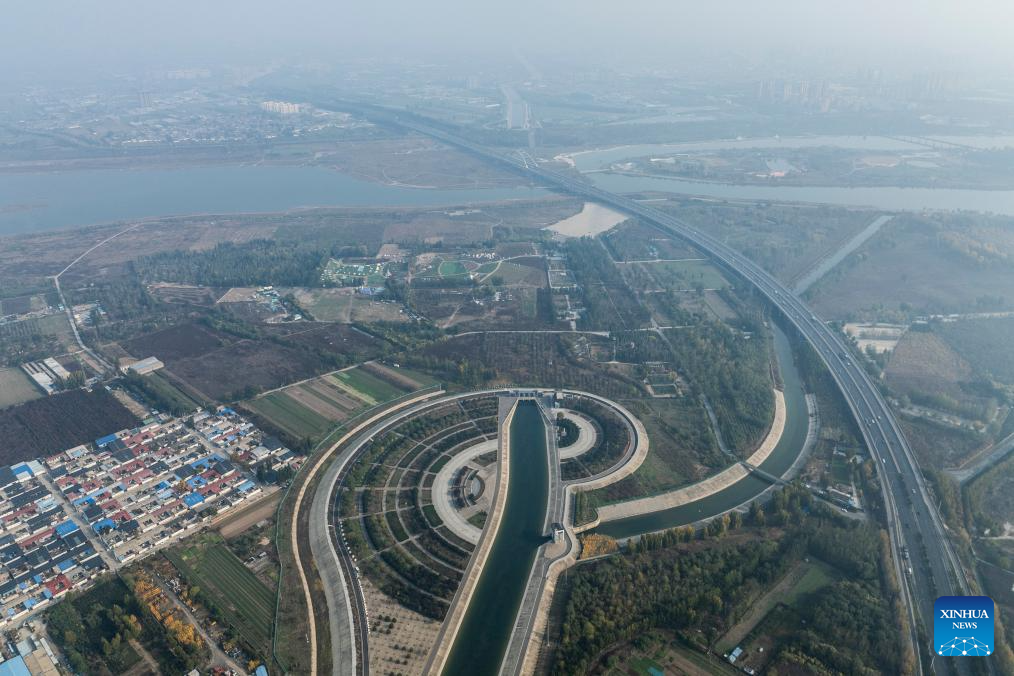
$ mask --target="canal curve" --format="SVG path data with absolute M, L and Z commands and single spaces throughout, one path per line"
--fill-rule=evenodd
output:
M 621 539 L 693 523 L 719 515 L 754 499 L 771 487 L 771 483 L 753 474 L 749 474 L 737 482 L 708 497 L 676 507 L 604 523 L 591 531 Z M 786 410 L 785 428 L 779 442 L 768 458 L 758 467 L 768 473 L 777 476 L 784 475 L 800 455 L 805 445 L 808 429 L 809 417 L 804 390 L 788 337 L 777 325 L 772 324 L 774 346 L 784 391 Z

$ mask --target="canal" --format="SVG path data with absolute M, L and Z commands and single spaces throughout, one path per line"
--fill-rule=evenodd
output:
M 692 523 L 727 511 L 756 497 L 772 484 L 751 474 L 734 484 L 708 497 L 674 508 L 609 522 L 601 525 L 593 531 L 616 538 L 625 538 Z M 779 371 L 783 382 L 786 408 L 786 421 L 782 437 L 770 455 L 760 467 L 771 474 L 780 476 L 790 468 L 801 452 L 805 443 L 808 427 L 808 413 L 800 375 L 796 367 L 789 339 L 777 325 L 772 324 Z
M 497 534 L 442 673 L 446 676 L 496 674 L 506 649 L 530 571 L 539 547 L 545 540 L 543 529 L 548 500 L 549 482 L 545 424 L 535 401 L 520 401 L 510 425 L 510 446 L 508 491 L 502 519 Z

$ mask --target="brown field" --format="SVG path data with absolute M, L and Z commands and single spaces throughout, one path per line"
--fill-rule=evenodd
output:
M 316 375 L 318 361 L 311 356 L 289 347 L 267 342 L 242 341 L 219 351 L 211 352 L 197 357 L 180 360 L 170 366 L 171 372 L 208 397 L 223 401 L 233 399 L 246 387 L 269 389 Z
M 274 515 L 279 500 L 284 492 L 280 490 L 276 490 L 236 513 L 230 513 L 225 519 L 218 523 L 218 529 L 223 538 L 229 539 L 241 534 L 261 521 L 270 518 Z
M 231 344 L 233 340 L 228 336 L 197 323 L 188 323 L 174 326 L 126 341 L 122 345 L 129 353 L 138 358 L 155 356 L 168 365 L 187 359 L 197 358 Z
M 899 421 L 906 437 L 922 466 L 937 469 L 960 466 L 965 459 L 979 449 L 985 441 L 970 432 L 947 428 L 922 419 L 915 419 L 902 416 Z
M 285 335 L 286 341 L 294 345 L 348 355 L 352 361 L 362 361 L 375 357 L 382 348 L 384 342 L 359 329 L 346 324 L 301 322 L 294 324 L 265 327 L 269 333 Z
M 945 394 L 959 399 L 963 395 L 958 383 L 970 380 L 973 375 L 972 369 L 968 363 L 948 346 L 943 340 L 933 333 L 915 330 L 906 332 L 891 355 L 884 373 L 892 388 L 899 392 L 919 391 Z

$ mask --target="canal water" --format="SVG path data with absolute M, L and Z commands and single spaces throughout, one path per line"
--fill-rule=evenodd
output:
M 605 523 L 593 531 L 616 538 L 624 538 L 692 523 L 727 511 L 756 497 L 769 487 L 770 483 L 751 474 L 725 489 L 706 498 L 674 508 Z M 774 344 L 778 360 L 778 366 L 784 386 L 786 410 L 786 422 L 782 437 L 770 455 L 760 467 L 771 474 L 780 476 L 791 467 L 804 446 L 808 425 L 808 414 L 802 382 L 795 364 L 789 339 L 780 328 L 773 324 Z
M 519 401 L 510 427 L 510 469 L 506 502 L 500 526 L 442 674 L 446 676 L 472 676 L 478 674 L 496 674 L 506 649 L 521 600 L 538 548 L 545 540 L 543 529 L 548 500 L 549 483 L 545 425 L 537 404 L 533 401 Z
M 388 185 L 357 179 L 326 167 L 223 165 L 172 169 L 88 170 L 14 174 L 0 174 L 0 236 L 124 220 L 202 213 L 274 212 L 304 207 L 367 207 L 442 206 L 543 197 L 549 194 L 546 190 L 527 187 L 476 189 L 426 189 Z

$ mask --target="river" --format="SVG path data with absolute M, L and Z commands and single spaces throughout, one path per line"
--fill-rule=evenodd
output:
M 442 674 L 448 676 L 483 674 L 496 674 L 504 655 L 527 581 L 539 547 L 546 540 L 543 531 L 548 498 L 549 484 L 545 424 L 535 401 L 519 401 L 510 427 L 510 466 L 507 497 L 500 526 L 475 590 L 472 596 Z
M 875 136 L 822 136 L 753 138 L 665 144 L 640 144 L 578 152 L 565 155 L 600 188 L 621 193 L 644 192 L 663 192 L 723 199 L 813 203 L 871 207 L 893 211 L 918 210 L 965 210 L 1014 215 L 1014 190 L 983 190 L 926 188 L 876 187 L 771 186 L 713 183 L 663 176 L 641 176 L 602 172 L 614 163 L 645 156 L 727 149 L 781 149 L 829 147 L 875 151 L 926 150 L 925 146 L 894 138 Z M 1014 136 L 946 136 L 937 139 L 982 148 L 1014 147 Z
M 770 487 L 770 483 L 751 474 L 725 489 L 706 498 L 670 509 L 605 523 L 593 531 L 616 538 L 624 538 L 692 523 L 725 512 L 753 499 Z M 760 467 L 770 474 L 781 476 L 791 467 L 803 449 L 808 429 L 808 413 L 800 375 L 796 367 L 788 337 L 776 325 L 772 324 L 779 371 L 783 382 L 786 408 L 786 421 L 782 437 L 771 454 Z
M 102 169 L 0 174 L 0 236 L 117 221 L 205 213 L 275 212 L 304 207 L 367 207 L 450 206 L 481 202 L 541 198 L 551 193 L 545 189 L 526 187 L 478 189 L 425 189 L 381 184 L 355 178 L 325 167 L 270 165 L 223 165 L 162 169 Z M 910 142 L 878 136 L 816 136 L 720 140 L 689 143 L 636 145 L 579 152 L 568 156 L 600 187 L 619 192 L 658 191 L 723 199 L 787 201 L 873 207 L 888 210 L 916 210 L 929 209 L 987 211 L 1014 216 L 1014 191 L 879 187 L 751 186 L 698 182 L 666 177 L 634 176 L 595 172 L 614 162 L 646 155 L 728 148 L 787 148 L 829 146 L 875 150 L 902 150 L 923 148 Z M 950 141 L 985 147 L 1014 146 L 1014 137 L 998 136 L 946 137 Z
M 357 179 L 325 167 L 270 165 L 264 166 L 223 165 L 165 169 L 114 169 L 29 173 L 0 173 L 0 235 L 6 235 L 134 219 L 204 213 L 275 212 L 304 207 L 370 207 L 447 206 L 515 199 L 531 199 L 547 196 L 548 190 L 527 187 L 478 189 L 429 189 L 394 186 Z

